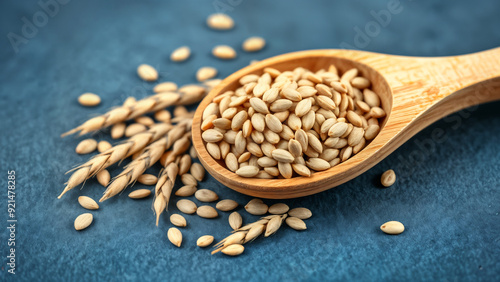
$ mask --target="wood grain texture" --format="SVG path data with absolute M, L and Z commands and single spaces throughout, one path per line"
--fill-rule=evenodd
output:
M 442 117 L 470 106 L 500 99 L 500 48 L 467 55 L 447 57 L 425 58 L 397 56 L 350 50 L 315 50 L 290 53 L 270 58 L 244 68 L 224 79 L 221 84 L 214 88 L 200 104 L 195 114 L 192 129 L 193 143 L 201 162 L 210 174 L 223 184 L 239 192 L 256 197 L 281 199 L 299 197 L 314 194 L 332 188 L 350 180 L 372 167 L 421 130 Z M 382 123 L 382 128 L 378 136 L 361 151 L 346 161 L 325 171 L 315 173 L 310 177 L 297 177 L 290 179 L 261 179 L 240 177 L 224 167 L 223 163 L 215 160 L 209 155 L 202 140 L 200 125 L 203 111 L 216 95 L 238 88 L 238 79 L 247 74 L 261 74 L 264 67 L 272 67 L 281 71 L 293 69 L 300 66 L 315 71 L 322 68 L 326 68 L 332 63 L 342 72 L 357 66 L 361 74 L 371 80 L 373 90 L 381 97 L 382 105 L 387 114 Z

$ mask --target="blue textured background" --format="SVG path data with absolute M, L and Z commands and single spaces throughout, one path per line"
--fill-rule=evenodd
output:
M 500 196 L 499 103 L 490 103 L 437 122 L 416 136 L 365 174 L 339 187 L 317 195 L 284 201 L 292 207 L 307 206 L 314 212 L 304 233 L 284 228 L 271 238 L 261 238 L 248 245 L 244 255 L 233 259 L 197 248 L 194 243 L 199 236 L 210 233 L 220 240 L 230 232 L 225 212 L 215 221 L 188 215 L 182 248 L 176 249 L 167 241 L 168 217 L 163 215 L 159 228 L 155 227 L 149 199 L 134 201 L 123 195 L 107 201 L 94 214 L 95 220 L 90 228 L 82 232 L 73 230 L 73 218 L 86 211 L 77 204 L 77 197 L 84 194 L 98 199 L 104 190 L 94 179 L 81 190 L 75 189 L 57 201 L 66 179 L 65 170 L 88 159 L 73 152 L 79 138 L 59 138 L 61 133 L 121 102 L 128 96 L 145 97 L 155 84 L 143 83 L 134 72 L 140 63 L 148 63 L 160 69 L 161 81 L 171 80 L 182 84 L 194 82 L 194 73 L 198 67 L 209 65 L 217 67 L 222 78 L 252 61 L 291 51 L 321 48 L 339 48 L 343 42 L 353 45 L 355 26 L 362 28 L 372 19 L 370 12 L 385 9 L 389 1 L 228 1 L 72 1 L 64 6 L 15 53 L 7 38 L 9 31 L 21 35 L 24 16 L 30 20 L 41 8 L 36 1 L 3 1 L 0 5 L 0 151 L 0 223 L 1 281 L 14 278 L 6 272 L 7 241 L 6 170 L 17 170 L 17 280 L 185 280 L 411 280 L 496 280 L 500 275 Z M 500 1 L 435 1 L 401 1 L 402 11 L 361 49 L 386 53 L 420 56 L 433 56 L 463 54 L 500 46 Z M 208 29 L 205 24 L 206 16 L 217 11 L 213 3 L 237 4 L 226 12 L 236 20 L 235 30 L 221 32 Z M 393 187 L 383 190 L 377 183 L 381 172 L 409 163 L 409 154 L 420 151 L 423 160 L 396 171 L 400 177 Z M 215 190 L 223 198 L 232 198 L 244 205 L 250 198 L 223 187 L 209 177 L 199 186 Z M 264 36 L 269 44 L 261 52 L 250 54 L 241 52 L 240 43 L 252 35 Z M 229 44 L 239 51 L 237 60 L 219 61 L 209 54 L 215 44 Z M 82 92 L 96 92 L 104 99 L 98 108 L 83 108 L 75 101 Z M 181 45 L 191 46 L 194 55 L 186 62 L 178 64 L 169 61 L 169 52 Z M 389 219 L 405 223 L 406 231 L 398 236 L 385 236 L 378 228 Z M 428 141 L 434 128 L 444 129 L 446 138 L 441 144 L 428 145 L 424 151 L 416 144 Z M 245 223 L 257 219 L 243 212 Z M 96 138 L 107 138 L 105 132 L 96 134 Z M 111 172 L 115 176 L 120 170 L 114 166 Z

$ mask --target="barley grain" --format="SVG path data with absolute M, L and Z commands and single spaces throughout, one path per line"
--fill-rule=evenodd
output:
M 210 90 L 214 88 L 220 84 L 222 80 L 223 79 L 210 79 L 203 82 L 204 87 L 205 86 Z
M 252 177 L 256 176 L 258 174 L 259 170 L 257 167 L 251 166 L 243 166 L 245 167 L 241 167 L 235 171 L 236 174 L 240 176 L 249 178 Z
M 196 204 L 193 202 L 189 200 L 185 199 L 180 199 L 182 200 L 177 201 L 176 205 L 178 209 L 182 212 L 186 214 L 192 214 L 196 212 L 197 208 Z
M 113 139 L 117 139 L 121 138 L 125 134 L 126 124 L 124 123 L 120 123 L 113 125 L 111 129 L 111 136 Z
M 206 142 L 211 143 L 215 143 L 221 141 L 223 138 L 224 137 L 222 133 L 214 129 L 209 129 L 205 131 L 204 131 L 202 135 L 203 140 Z
M 216 208 L 222 211 L 229 211 L 233 210 L 238 207 L 238 203 L 236 201 L 228 199 L 227 199 L 219 201 L 216 205 Z
M 247 120 L 248 116 L 247 112 L 245 111 L 240 111 L 233 117 L 231 125 L 231 129 L 235 131 L 239 131 L 242 127 L 245 121 Z
M 310 159 L 306 161 L 306 165 L 310 168 L 316 171 L 322 171 L 330 168 L 330 164 L 325 160 L 320 158 L 308 158 Z
M 378 118 L 382 118 L 386 116 L 386 114 L 384 110 L 382 108 L 378 107 L 372 107 L 369 113 L 371 117 Z
M 111 148 L 113 146 L 107 141 L 103 141 L 105 140 L 101 141 L 100 141 L 97 146 L 97 149 L 99 153 L 102 153 Z
M 234 23 L 233 19 L 229 16 L 225 14 L 219 13 L 215 14 L 211 14 L 207 19 L 207 24 L 210 28 L 220 30 L 226 30 L 231 29 L 234 27 Z
M 212 50 L 212 53 L 215 57 L 226 60 L 233 59 L 236 57 L 236 52 L 232 47 L 225 45 L 217 45 L 219 46 L 215 46 Z
M 242 45 L 243 50 L 247 52 L 254 52 L 259 51 L 264 48 L 265 44 L 266 43 L 264 39 L 260 37 L 250 37 L 245 40 Z
M 352 155 L 353 147 L 348 146 L 350 147 L 345 147 L 340 151 L 339 156 L 342 162 L 346 161 Z
M 212 244 L 214 240 L 214 237 L 210 235 L 204 235 L 197 239 L 197 246 L 203 248 L 208 246 Z
M 309 209 L 301 207 L 299 208 L 295 208 L 288 211 L 288 215 L 291 217 L 295 217 L 303 220 L 306 219 L 310 218 L 312 216 L 312 212 Z
M 97 149 L 97 141 L 93 139 L 85 139 L 80 142 L 75 149 L 75 152 L 78 154 L 87 154 L 91 153 Z
M 378 95 L 376 93 L 369 89 L 364 89 L 363 92 L 364 102 L 368 104 L 371 107 L 379 107 L 380 105 L 380 99 Z
M 360 116 L 353 111 L 347 111 L 347 115 L 346 116 L 349 122 L 355 126 L 358 127 L 362 127 L 362 121 Z
M 148 129 L 143 124 L 135 123 L 133 123 L 126 127 L 125 134 L 126 137 L 130 137 L 135 135 L 139 133 L 145 132 Z
M 80 196 L 79 198 L 78 196 L 78 201 L 81 206 L 86 209 L 92 210 L 96 210 L 99 209 L 99 205 L 91 198 L 86 196 Z
M 204 205 L 206 206 L 202 206 L 198 207 L 196 211 L 197 215 L 201 217 L 210 219 L 218 217 L 218 213 L 217 212 L 213 207 Z
M 175 62 L 181 62 L 186 60 L 190 57 L 191 51 L 189 47 L 187 46 L 181 46 L 173 51 L 170 56 L 170 59 Z M 169 90 L 172 91 L 176 91 L 174 90 Z
M 78 101 L 82 106 L 91 107 L 99 105 L 101 101 L 101 99 L 98 95 L 91 93 L 85 93 L 81 95 L 80 95 L 78 99 Z
M 298 175 L 303 176 L 310 177 L 311 175 L 311 171 L 303 164 L 292 164 L 292 168 Z
M 286 219 L 285 221 L 288 226 L 294 229 L 299 231 L 302 230 L 306 230 L 307 228 L 306 224 L 305 223 L 302 219 L 295 217 L 291 217 L 291 216 L 287 218 Z
M 155 175 L 149 174 L 143 174 L 137 178 L 137 181 L 142 184 L 147 185 L 154 185 L 157 183 L 158 179 Z
M 276 203 L 278 204 L 271 205 L 269 208 L 268 212 L 272 214 L 279 215 L 287 213 L 289 210 L 289 206 L 283 203 Z
M 96 177 L 99 183 L 104 187 L 106 187 L 109 183 L 111 179 L 111 177 L 109 171 L 105 169 L 102 170 L 96 174 Z
M 170 222 L 174 225 L 178 227 L 186 227 L 187 225 L 186 219 L 181 215 L 177 214 L 172 214 L 170 217 Z
M 88 227 L 92 223 L 93 219 L 93 215 L 90 213 L 85 213 L 80 215 L 75 219 L 74 224 L 74 226 L 75 230 L 79 231 L 84 229 Z
M 167 233 L 167 236 L 169 240 L 174 246 L 179 247 L 181 246 L 182 242 L 182 234 L 180 230 L 174 227 L 170 227 Z
M 253 82 L 257 82 L 260 77 L 260 76 L 253 74 L 249 74 L 244 76 L 239 80 L 239 82 L 242 86 L 243 85 Z
M 360 89 L 364 89 L 370 87 L 370 82 L 367 78 L 361 77 L 356 77 L 352 79 L 351 78 L 351 82 L 350 80 L 352 86 Z
M 265 118 L 265 121 L 268 128 L 272 131 L 278 133 L 282 131 L 283 130 L 283 126 L 279 119 L 274 115 L 270 114 L 267 114 Z
M 173 82 L 164 82 L 156 85 L 153 89 L 154 92 L 156 93 L 169 92 L 173 92 L 177 90 L 178 88 L 177 84 Z
M 135 122 L 143 125 L 147 127 L 149 127 L 155 124 L 154 120 L 151 118 L 147 116 L 139 116 L 134 119 Z
M 141 64 L 137 69 L 137 73 L 141 79 L 145 80 L 146 81 L 154 81 L 158 79 L 158 74 L 157 70 L 153 67 L 149 65 L 145 64 Z
M 277 215 L 271 216 L 269 222 L 267 223 L 266 230 L 264 236 L 267 237 L 268 237 L 272 235 L 280 228 L 283 221 L 287 216 L 287 214 L 283 214 L 285 215 Z
M 178 189 L 175 193 L 176 196 L 182 197 L 186 197 L 191 196 L 197 191 L 197 187 L 193 185 L 185 185 Z
M 242 219 L 241 215 L 237 212 L 232 212 L 228 218 L 229 224 L 233 230 L 235 230 L 239 229 L 242 225 Z
M 323 146 L 320 140 L 315 135 L 311 133 L 307 133 L 309 144 L 309 148 L 311 148 L 315 150 L 316 152 L 321 153 L 322 153 L 323 149 Z
M 255 215 L 262 215 L 268 212 L 268 206 L 261 201 L 263 200 L 258 199 L 254 199 L 245 205 L 245 210 L 249 213 Z
M 228 169 L 234 172 L 236 172 L 238 169 L 238 161 L 236 157 L 233 153 L 228 153 L 228 155 L 226 157 L 225 162 Z
M 326 96 L 321 95 L 315 97 L 316 101 L 316 102 L 320 107 L 329 111 L 335 110 L 336 106 L 333 100 L 330 98 Z
M 403 224 L 401 222 L 395 221 L 390 221 L 385 223 L 379 228 L 386 234 L 396 235 L 401 234 L 404 230 L 405 229 Z
M 214 192 L 210 190 L 206 189 L 200 189 L 196 191 L 195 195 L 196 199 L 197 199 L 202 202 L 212 202 L 218 200 L 218 195 Z
M 193 163 L 191 166 L 190 172 L 197 181 L 202 181 L 205 175 L 205 170 L 201 164 L 197 163 Z
M 267 107 L 266 103 L 259 98 L 254 97 L 249 100 L 250 104 L 254 109 L 256 111 L 262 114 L 267 114 L 269 113 L 269 109 Z
M 393 169 L 384 172 L 381 177 L 381 184 L 386 187 L 388 187 L 394 184 L 396 180 L 396 175 Z
M 244 251 L 244 246 L 239 244 L 231 244 L 220 251 L 226 255 L 233 256 L 237 256 L 243 253 Z
M 202 82 L 212 78 L 216 76 L 218 72 L 216 71 L 218 70 L 212 67 L 203 67 L 197 70 L 196 77 L 199 82 Z
M 365 133 L 365 131 L 360 127 L 354 127 L 348 137 L 348 145 L 351 146 L 355 146 L 359 144 L 364 137 Z
M 287 109 L 288 110 L 291 106 L 292 108 L 293 103 L 291 100 L 287 99 L 278 99 L 271 103 L 271 104 L 269 107 L 269 109 L 273 112 L 277 113 L 278 112 L 284 112 L 288 113 Z

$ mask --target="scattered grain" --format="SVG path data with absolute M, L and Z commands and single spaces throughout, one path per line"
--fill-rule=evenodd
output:
M 214 237 L 210 235 L 205 235 L 198 238 L 197 242 L 197 246 L 203 248 L 208 246 L 212 244 L 214 240 Z
M 206 189 L 200 189 L 196 191 L 195 194 L 196 199 L 197 199 L 202 202 L 212 202 L 218 200 L 218 195 L 214 192 L 210 190 Z
M 196 204 L 193 202 L 189 200 L 185 199 L 180 199 L 182 200 L 177 201 L 176 205 L 178 209 L 182 212 L 186 214 L 192 214 L 196 212 L 197 208 Z
M 225 45 L 218 45 L 213 48 L 212 53 L 215 57 L 222 59 L 234 59 L 236 56 L 236 52 L 232 47 Z
M 77 154 L 88 154 L 96 150 L 97 148 L 97 141 L 93 139 L 84 139 L 86 140 L 82 140 L 77 146 L 75 150 Z
M 103 141 L 105 140 L 98 142 L 97 149 L 99 153 L 100 153 L 104 152 L 112 147 L 112 145 L 107 141 Z
M 243 220 L 240 214 L 236 211 L 231 213 L 228 219 L 229 223 L 229 224 L 233 230 L 235 230 L 239 229 L 242 225 Z
M 207 19 L 207 24 L 210 28 L 220 30 L 226 30 L 231 29 L 234 27 L 234 23 L 233 19 L 229 16 L 225 14 L 219 13 L 215 14 L 211 14 Z
M 254 52 L 259 51 L 264 48 L 265 44 L 266 44 L 265 40 L 261 37 L 250 37 L 245 40 L 242 45 L 243 50 L 247 52 Z
M 306 224 L 305 223 L 302 219 L 295 217 L 289 216 L 291 217 L 286 218 L 286 224 L 292 228 L 296 230 L 306 230 L 307 228 Z
M 299 208 L 295 208 L 288 211 L 288 215 L 291 217 L 296 217 L 300 219 L 307 219 L 311 217 L 312 216 L 312 212 L 309 209 L 301 207 Z
M 379 228 L 386 234 L 396 235 L 400 234 L 404 231 L 405 227 L 404 226 L 401 222 L 395 221 L 390 221 L 385 223 Z
M 384 172 L 381 177 L 381 184 L 386 187 L 388 187 L 394 184 L 396 180 L 396 175 L 393 169 Z
M 174 225 L 178 227 L 183 227 L 187 226 L 187 224 L 186 220 L 182 215 L 178 214 L 172 214 L 170 217 L 170 222 Z
M 208 219 L 216 218 L 218 215 L 217 211 L 212 207 L 210 206 L 205 205 L 197 208 L 196 212 L 198 216 L 205 218 L 210 218 Z
M 276 203 L 278 204 L 274 204 L 269 207 L 268 212 L 272 214 L 279 215 L 287 213 L 289 210 L 289 206 L 283 203 Z
M 181 46 L 173 51 L 170 56 L 170 59 L 175 62 L 181 62 L 186 60 L 190 57 L 191 51 L 189 47 L 187 46 Z M 169 89 L 173 88 L 170 84 Z M 168 91 L 173 91 L 178 90 L 176 89 L 174 90 L 170 90 Z
M 91 198 L 86 196 L 81 196 L 77 198 L 79 203 L 83 208 L 91 210 L 95 210 L 99 209 L 99 205 Z
M 93 219 L 93 215 L 90 213 L 85 213 L 80 215 L 75 219 L 74 223 L 74 227 L 76 231 L 82 230 L 88 227 L 92 223 Z
M 140 78 L 146 81 L 156 81 L 158 78 L 158 74 L 157 70 L 153 67 L 149 65 L 145 64 L 141 64 L 137 69 L 137 72 Z
M 187 197 L 191 196 L 197 191 L 197 187 L 193 185 L 185 185 L 178 189 L 175 193 L 176 196 L 183 197 Z
M 91 93 L 85 93 L 81 95 L 80 95 L 78 99 L 78 102 L 83 106 L 91 107 L 99 105 L 101 101 L 101 99 L 98 95 Z
M 180 230 L 174 227 L 170 227 L 167 234 L 169 240 L 174 246 L 179 247 L 181 246 L 182 242 L 182 234 Z
M 217 69 L 216 69 L 212 67 L 203 67 L 197 70 L 196 77 L 198 81 L 202 82 L 214 77 L 217 75 Z

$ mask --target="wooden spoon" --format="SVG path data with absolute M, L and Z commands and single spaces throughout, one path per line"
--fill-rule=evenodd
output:
M 426 58 L 397 56 L 351 50 L 316 50 L 295 52 L 270 58 L 243 68 L 225 79 L 209 93 L 199 106 L 193 119 L 192 132 L 193 143 L 201 162 L 210 174 L 223 184 L 241 193 L 257 197 L 282 199 L 311 195 L 332 188 L 352 179 L 372 167 L 425 127 L 445 116 L 470 106 L 500 99 L 500 47 L 487 51 L 461 56 Z M 378 136 L 361 151 L 346 161 L 325 171 L 313 173 L 311 177 L 297 177 L 289 179 L 269 179 L 243 178 L 225 168 L 223 162 L 214 160 L 208 152 L 202 139 L 200 126 L 203 111 L 214 97 L 229 90 L 235 90 L 239 85 L 238 79 L 248 74 L 261 74 L 264 67 L 271 67 L 281 71 L 292 70 L 297 67 L 303 67 L 312 70 L 327 69 L 330 64 L 334 64 L 342 72 L 355 67 L 372 82 L 372 89 L 380 96 L 382 105 L 387 115 L 382 122 L 382 128 Z

